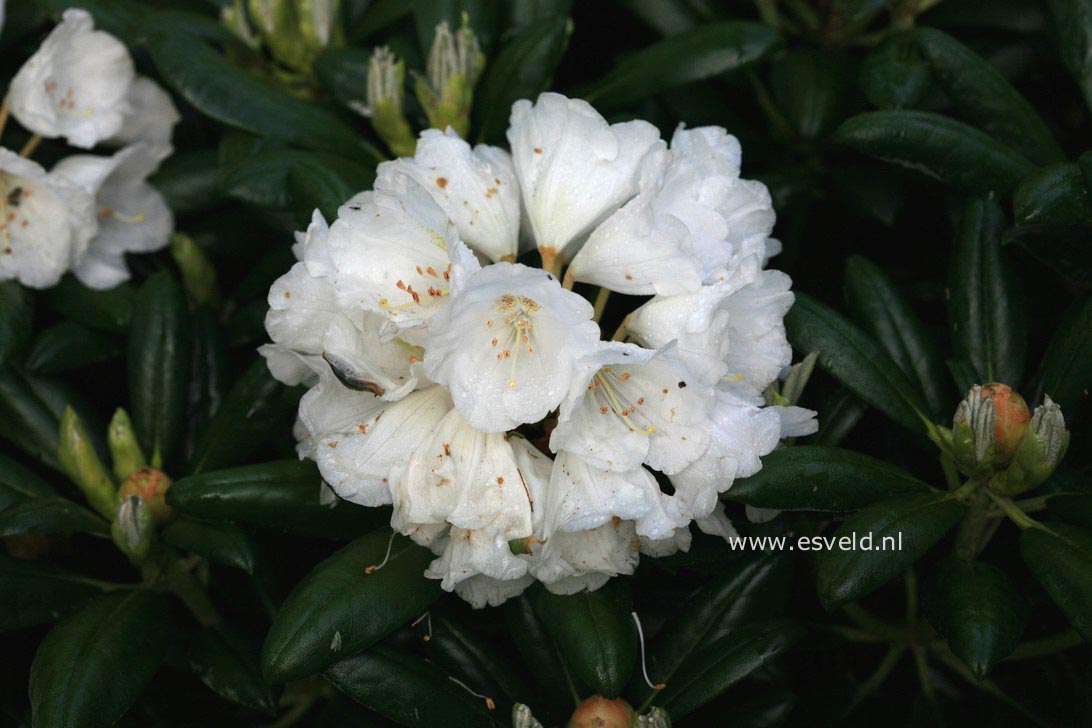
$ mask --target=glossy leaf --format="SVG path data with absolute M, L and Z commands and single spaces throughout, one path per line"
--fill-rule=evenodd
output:
M 288 187 L 296 209 L 296 217 L 302 227 L 309 223 L 314 210 L 319 210 L 327 220 L 336 220 L 338 208 L 359 192 L 371 189 L 375 179 L 375 170 L 360 164 L 342 162 L 335 165 L 314 157 L 298 162 L 290 171 L 288 178 Z
M 401 536 L 395 537 L 385 564 L 372 573 L 365 573 L 365 568 L 383 563 L 390 539 L 389 531 L 381 529 L 353 542 L 316 566 L 290 593 L 275 616 L 262 649 L 262 670 L 270 682 L 279 683 L 303 678 L 323 670 L 344 656 L 353 654 L 371 645 L 423 613 L 440 594 L 439 582 L 425 578 L 422 573 L 434 557 L 428 550 Z
M 46 401 L 34 390 L 25 375 L 6 365 L 0 367 L 0 434 L 6 440 L 39 461 L 57 469 L 61 469 L 56 454 L 59 443 L 58 434 L 59 420 Z
M 361 48 L 350 47 L 326 48 L 315 60 L 315 71 L 319 80 L 332 95 L 346 105 L 366 105 L 367 74 L 372 52 Z
M 45 496 L 29 499 L 11 506 L 0 512 L 0 536 L 23 534 L 35 534 L 80 532 L 105 534 L 109 532 L 109 525 L 101 518 L 89 510 L 64 498 L 53 496 Z
M 0 454 L 0 511 L 15 503 L 31 498 L 57 496 L 56 491 L 51 485 L 23 465 L 5 455 Z
M 276 715 L 277 707 L 272 688 L 262 677 L 259 662 L 259 645 L 233 627 L 224 624 L 202 628 L 187 654 L 190 668 L 208 688 L 228 700 L 270 715 Z
M 820 404 L 818 411 L 823 412 L 819 422 L 819 430 L 809 441 L 811 445 L 830 447 L 838 446 L 858 423 L 868 409 L 868 405 L 844 387 L 839 387 Z
M 763 467 L 754 475 L 735 481 L 725 495 L 729 499 L 757 507 L 788 510 L 851 511 L 896 495 L 928 492 L 929 486 L 895 465 L 854 451 L 831 447 L 811 446 L 796 446 L 776 450 L 763 458 Z
M 925 174 L 962 190 L 977 192 L 995 191 L 1001 193 L 1011 193 L 1034 168 L 1026 158 L 980 131 L 968 125 L 932 112 L 899 110 L 867 112 L 850 118 L 835 131 L 835 139 L 842 144 L 857 151 Z
M 657 42 L 627 57 L 615 66 L 611 72 L 585 90 L 582 96 L 601 110 L 621 107 L 674 87 L 724 74 L 765 57 L 781 44 L 781 36 L 773 29 L 756 23 L 741 21 L 722 21 L 705 24 Z
M 1083 302 L 1078 303 L 1062 320 L 1051 339 L 1042 362 L 1042 391 L 1062 406 L 1064 410 L 1075 406 L 1087 397 L 1092 385 L 1092 297 L 1086 297 Z
M 93 580 L 38 561 L 31 561 L 0 555 L 0 603 L 3 607 L 0 611 L 0 633 L 52 621 L 101 593 L 101 587 Z
M 80 324 L 69 321 L 65 321 L 41 331 L 36 338 L 25 363 L 28 370 L 44 374 L 53 374 L 83 367 L 111 360 L 120 354 L 120 344 L 112 337 L 92 330 Z
M 1025 529 L 1020 538 L 1021 554 L 1029 569 L 1074 627 L 1087 641 L 1092 642 L 1092 532 L 1066 524 L 1051 524 L 1049 531 L 1036 528 Z
M 202 307 L 193 313 L 193 355 L 192 374 L 188 390 L 187 451 L 188 459 L 192 460 L 194 451 L 214 415 L 219 411 L 227 385 L 226 342 L 215 312 L 207 307 Z
M 575 679 L 535 610 L 533 602 L 528 592 L 507 600 L 503 606 L 505 622 L 526 665 L 530 667 L 546 693 L 553 703 L 563 703 L 568 698 L 572 706 L 579 702 L 581 691 Z
M 951 555 L 931 569 L 927 589 L 926 610 L 929 620 L 946 639 L 952 652 L 966 664 L 980 681 L 999 661 L 1010 654 L 1017 644 L 1023 632 L 1028 611 L 1028 605 L 1021 593 L 1005 573 L 996 567 L 980 561 L 971 561 Z
M 1092 199 L 1080 167 L 1074 163 L 1067 162 L 1045 166 L 1029 176 L 1015 191 L 1013 202 L 1014 219 L 1017 225 L 1055 224 L 1068 225 L 1079 225 L 1092 218 Z
M 223 523 L 210 523 L 188 520 L 181 520 L 171 525 L 162 531 L 162 536 L 165 542 L 179 549 L 203 556 L 214 562 L 227 566 L 238 568 L 248 573 L 253 573 L 256 561 L 256 547 L 252 539 L 238 527 Z
M 911 431 L 924 433 L 928 409 L 924 397 L 874 340 L 835 311 L 803 293 L 796 292 L 796 302 L 785 319 L 790 341 L 794 348 L 802 354 L 818 352 L 820 366 L 863 400 Z
M 56 626 L 40 645 L 31 668 L 29 690 L 34 725 L 46 728 L 57 726 L 108 726 L 120 719 L 153 676 L 165 654 L 171 629 L 170 604 L 163 595 L 145 589 L 101 596 Z
M 544 589 L 537 589 L 532 596 L 535 609 L 547 632 L 556 644 L 562 657 L 577 679 L 589 686 L 592 691 L 608 698 L 618 697 L 634 669 L 637 655 L 637 633 L 630 614 L 632 610 L 627 582 L 615 579 L 593 592 L 583 592 L 565 596 L 553 594 Z
M 268 529 L 281 530 L 302 535 L 339 539 L 354 538 L 389 521 L 389 510 L 363 507 L 346 501 L 340 501 L 333 507 L 320 503 L 321 476 L 312 461 L 284 460 L 210 472 L 184 478 L 174 483 L 168 492 L 167 503 L 185 514 L 198 518 L 221 521 L 236 521 Z
M 14 280 L 0 281 L 0 364 L 6 362 L 17 351 L 25 346 L 31 335 L 33 319 L 33 303 L 27 290 Z
M 220 192 L 220 173 L 217 149 L 198 149 L 196 150 L 178 151 L 163 162 L 160 168 L 150 179 L 151 184 L 160 192 L 176 216 L 189 215 L 209 210 L 224 201 Z
M 947 493 L 925 493 L 899 496 L 879 502 L 853 514 L 830 536 L 825 536 L 822 544 L 815 543 L 817 554 L 817 586 L 820 599 L 828 610 L 868 594 L 900 575 L 949 531 L 962 517 L 965 508 Z M 871 536 L 871 548 L 864 548 L 861 544 Z
M 110 289 L 101 291 L 88 288 L 81 283 L 73 276 L 67 275 L 54 287 L 49 289 L 43 293 L 44 299 L 53 310 L 71 321 L 101 330 L 122 333 L 127 331 L 131 321 L 136 290 L 134 286 L 127 282 Z
M 882 109 L 903 109 L 915 107 L 928 91 L 932 80 L 929 64 L 923 57 L 913 37 L 907 34 L 897 34 L 886 40 L 863 59 L 860 71 L 860 88 L 869 102 Z
M 779 56 L 770 63 L 770 90 L 782 113 L 802 139 L 813 140 L 829 132 L 841 118 L 841 109 L 848 91 L 850 78 L 848 63 L 844 57 L 828 52 L 822 52 L 812 49 L 800 48 Z
M 1058 38 L 1058 46 L 1063 60 L 1084 96 L 1088 108 L 1092 110 L 1092 7 L 1084 0 L 1050 0 L 1049 4 L 1054 20 L 1054 25 Z
M 856 319 L 875 339 L 924 395 L 934 418 L 944 417 L 950 398 L 944 385 L 946 380 L 943 363 L 935 341 L 889 275 L 881 268 L 862 256 L 854 255 L 847 260 L 844 282 L 846 298 L 850 310 Z
M 1015 273 L 1005 258 L 999 239 L 1005 224 L 1003 214 L 998 203 L 983 199 L 972 199 L 965 204 L 952 255 L 948 287 L 949 317 L 956 356 L 971 363 L 978 375 L 979 383 L 1000 382 L 1016 387 L 1022 382 L 1027 348 L 1027 321 L 1022 294 Z

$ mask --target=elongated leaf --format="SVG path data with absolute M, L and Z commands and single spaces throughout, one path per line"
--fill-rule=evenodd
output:
M 203 628 L 188 653 L 189 666 L 202 682 L 212 690 L 228 700 L 270 715 L 276 715 L 276 703 L 272 688 L 262 677 L 259 662 L 259 645 L 228 625 L 223 624 Z
M 366 99 L 368 66 L 373 52 L 361 48 L 349 47 L 327 48 L 316 58 L 315 71 L 320 81 L 338 100 L 347 105 L 366 105 Z
M 289 174 L 288 185 L 296 211 L 296 218 L 303 227 L 310 221 L 313 211 L 317 209 L 329 220 L 336 220 L 338 208 L 356 194 L 371 188 L 375 178 L 375 170 L 362 165 L 347 163 L 332 164 L 310 157 L 293 166 Z
M 224 201 L 220 192 L 218 153 L 216 149 L 198 149 L 175 153 L 163 162 L 159 170 L 150 179 L 151 184 L 161 193 L 176 216 L 182 216 L 209 210 Z
M 79 606 L 101 592 L 101 588 L 92 580 L 40 562 L 23 560 L 0 555 L 0 619 L 0 633 L 51 621 Z
M 136 289 L 128 281 L 110 289 L 101 291 L 88 288 L 71 275 L 65 275 L 58 285 L 44 292 L 44 298 L 49 307 L 68 320 L 101 330 L 121 333 L 127 331 L 131 320 Z
M 666 710 L 673 720 L 678 720 L 716 697 L 729 687 L 786 652 L 803 635 L 803 630 L 796 624 L 786 621 L 770 621 L 740 627 L 708 646 L 684 664 L 664 690 L 656 696 L 655 702 Z
M 15 280 L 0 281 L 0 365 L 5 362 L 29 341 L 32 328 L 33 310 L 33 303 L 27 291 Z
M 934 419 L 946 414 L 949 396 L 945 386 L 944 365 L 934 340 L 888 274 L 864 257 L 854 255 L 847 260 L 844 283 L 848 307 L 856 319 L 880 344 L 891 358 L 916 385 L 924 395 Z
M 284 602 L 271 626 L 262 651 L 262 670 L 271 682 L 278 683 L 299 679 L 323 670 L 344 656 L 368 647 L 424 612 L 440 596 L 439 582 L 424 578 L 423 573 L 433 557 L 428 550 L 401 536 L 396 536 L 392 545 L 389 532 L 381 529 L 351 543 L 320 564 L 300 582 Z M 390 544 L 390 551 L 383 568 L 365 574 L 365 568 L 383 563 Z
M 1021 383 L 1025 364 L 1027 344 L 1027 321 L 1022 294 L 1014 272 L 1005 259 L 999 239 L 1004 226 L 1003 214 L 998 203 L 983 199 L 972 199 L 966 203 L 952 256 L 948 283 L 949 313 L 954 346 L 957 356 L 971 363 L 978 375 L 979 383 L 1000 382 L 1016 387 Z
M 859 152 L 923 173 L 960 189 L 975 192 L 1011 193 L 1034 168 L 1026 158 L 980 131 L 968 125 L 932 112 L 900 110 L 867 112 L 850 118 L 835 131 L 835 139 L 842 144 Z
M 735 482 L 726 494 L 729 499 L 757 507 L 788 510 L 851 511 L 896 495 L 928 492 L 929 486 L 898 467 L 863 454 L 838 448 L 815 446 L 797 446 L 776 450 L 763 458 L 763 467 L 758 473 Z
M 745 21 L 723 21 L 706 24 L 659 41 L 627 57 L 602 79 L 592 84 L 582 95 L 601 109 L 618 108 L 676 86 L 709 78 L 737 69 L 762 58 L 777 48 L 782 42 L 781 35 L 767 26 Z
M 1020 542 L 1021 554 L 1032 573 L 1075 628 L 1088 642 L 1092 642 L 1092 532 L 1066 524 L 1051 524 L 1050 531 L 1033 528 L 1026 529 L 1021 536 Z
M 1047 497 L 1047 506 L 1054 515 L 1065 521 L 1092 530 L 1092 494 L 1070 493 L 1061 493 Z
M 196 447 L 214 415 L 219 411 L 227 385 L 226 342 L 214 311 L 207 307 L 202 307 L 193 313 L 193 355 L 192 374 L 188 391 L 187 448 L 187 458 L 192 461 Z
M 35 459 L 56 469 L 61 469 L 56 455 L 59 442 L 58 435 L 59 419 L 49 406 L 34 390 L 24 375 L 7 365 L 1 365 L 0 370 L 0 436 L 22 450 Z
M 26 467 L 5 455 L 0 454 L 0 511 L 15 503 L 31 498 L 57 496 L 55 488 Z
M 829 132 L 842 116 L 841 109 L 849 86 L 850 76 L 848 64 L 844 57 L 831 53 L 801 47 L 778 56 L 770 65 L 770 88 L 778 107 L 800 137 L 806 140 L 813 140 Z
M 407 3 L 403 0 L 376 0 L 372 2 L 364 3 L 365 9 L 361 17 L 350 17 L 350 21 L 346 28 L 347 38 L 351 44 L 368 37 L 412 12 L 413 8 L 411 3 Z
M 549 87 L 550 80 L 566 49 L 572 30 L 572 21 L 567 17 L 547 17 L 528 25 L 507 42 L 495 59 L 490 62 L 475 95 L 475 117 L 479 130 L 479 139 L 495 143 L 503 140 L 512 105 L 516 100 L 524 98 L 533 99 Z
M 183 513 L 199 518 L 220 521 L 236 521 L 268 529 L 281 530 L 303 535 L 339 539 L 355 538 L 389 520 L 389 509 L 363 507 L 346 501 L 340 501 L 333 507 L 320 503 L 320 488 L 322 480 L 314 463 L 309 461 L 286 460 L 210 472 L 181 479 L 172 485 L 167 494 L 167 503 Z
M 817 446 L 836 447 L 850 433 L 868 409 L 868 405 L 861 400 L 844 387 L 840 387 L 823 401 L 819 408 L 822 413 L 818 431 L 809 443 Z
M 1029 607 L 1020 592 L 1006 574 L 994 566 L 978 561 L 969 561 L 951 555 L 933 569 L 927 587 L 926 611 L 930 621 L 947 640 L 949 647 L 971 670 L 980 681 L 992 668 L 1015 648 L 1023 632 Z
M 186 393 L 191 363 L 191 340 L 190 317 L 182 287 L 170 272 L 162 271 L 149 278 L 140 289 L 135 301 L 135 310 L 129 333 L 126 357 L 128 368 L 130 409 L 135 431 L 145 453 L 154 458 L 157 452 L 167 464 L 181 442 L 186 414 Z
M 785 319 L 790 341 L 795 349 L 803 353 L 818 352 L 820 365 L 856 395 L 911 431 L 924 433 L 928 406 L 918 390 L 884 352 L 876 342 L 835 311 L 804 294 L 797 292 L 795 304 Z
M 1014 219 L 1017 225 L 1057 224 L 1064 225 L 1080 225 L 1092 218 L 1092 199 L 1080 166 L 1075 163 L 1066 162 L 1046 166 L 1029 176 L 1015 191 L 1013 202 Z
M 556 595 L 539 588 L 533 595 L 534 606 L 547 632 L 556 644 L 565 662 L 577 679 L 589 686 L 594 692 L 612 699 L 619 696 L 634 669 L 637 652 L 636 630 L 630 614 L 632 608 L 627 584 L 616 578 L 594 592 L 583 592 L 566 596 Z
M 335 204 L 341 204 L 351 195 L 370 187 L 374 179 L 374 170 L 367 165 L 330 154 L 283 148 L 271 148 L 242 158 L 226 168 L 222 182 L 223 189 L 233 197 L 255 205 L 277 209 L 282 209 L 295 202 L 291 181 L 294 170 L 300 167 L 307 169 L 312 175 L 318 174 L 314 169 L 324 169 L 329 174 L 345 180 L 345 186 L 350 192 Z M 324 212 L 331 221 L 334 216 L 327 208 Z
M 203 42 L 186 35 L 159 33 L 150 38 L 149 47 L 159 72 L 174 89 L 201 112 L 227 125 L 304 147 L 365 159 L 382 159 L 363 137 L 335 115 L 315 105 L 285 94 L 259 79 L 244 72 Z
M 1054 18 L 1054 25 L 1060 42 L 1059 47 L 1063 61 L 1076 81 L 1089 108 L 1092 109 L 1092 7 L 1083 0 L 1050 0 L 1049 4 Z
M 707 9 L 699 4 L 694 4 L 681 0 L 618 0 L 617 3 L 662 35 L 669 36 L 691 29 L 702 21 L 711 19 L 703 11 Z
M 52 374 L 76 369 L 110 360 L 120 354 L 120 345 L 114 338 L 92 330 L 75 322 L 65 321 L 43 330 L 37 337 L 26 359 L 26 366 L 28 370 L 44 374 Z
M 915 31 L 917 40 L 932 68 L 933 76 L 956 106 L 963 117 L 995 138 L 1022 153 L 1029 159 L 1039 164 L 1053 163 L 1064 159 L 1063 152 L 1044 122 L 1029 102 L 1019 94 L 996 68 L 969 48 L 948 34 L 932 28 L 922 28 Z
M 492 719 L 483 701 L 477 700 L 449 679 L 439 668 L 410 653 L 387 646 L 380 646 L 334 664 L 323 674 L 334 686 L 359 703 L 401 725 L 422 728 L 441 726 L 456 728 L 492 727 L 498 725 Z
M 964 507 L 945 492 L 897 496 L 872 505 L 850 516 L 832 536 L 813 539 L 814 548 L 817 552 L 817 586 L 820 599 L 828 610 L 866 595 L 900 575 L 958 522 L 964 513 Z
M 203 556 L 214 562 L 241 569 L 248 573 L 253 573 L 256 561 L 256 547 L 252 539 L 239 528 L 230 524 L 183 520 L 172 524 L 161 533 L 165 542 L 177 548 Z
M 53 496 L 44 496 L 29 499 L 11 506 L 0 512 L 0 536 L 36 533 L 59 533 L 66 532 L 109 533 L 109 527 L 106 521 L 85 508 L 64 498 Z
M 567 699 L 571 701 L 570 708 L 578 704 L 582 692 L 559 652 L 557 646 L 546 631 L 541 619 L 536 612 L 531 598 L 526 592 L 507 601 L 503 606 L 505 622 L 526 665 L 530 667 L 550 700 L 550 705 L 563 704 Z
M 929 64 L 923 57 L 912 35 L 903 33 L 892 36 L 865 57 L 860 69 L 860 88 L 870 103 L 882 109 L 902 109 L 915 107 L 928 91 L 932 80 Z
M 98 598 L 54 628 L 40 645 L 31 668 L 29 689 L 34 725 L 49 728 L 56 726 L 110 726 L 123 715 L 153 676 L 165 654 L 171 629 L 170 605 L 164 596 L 144 589 L 125 593 L 110 594 Z
M 1060 323 L 1049 344 L 1042 363 L 1042 390 L 1065 409 L 1075 407 L 1082 399 L 1087 398 L 1092 385 L 1092 297 L 1086 297 L 1084 301 L 1076 305 Z

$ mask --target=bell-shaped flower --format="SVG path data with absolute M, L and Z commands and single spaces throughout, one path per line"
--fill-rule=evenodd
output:
M 454 592 L 476 609 L 499 606 L 509 599 L 519 595 L 534 582 L 535 578 L 528 573 L 519 578 L 510 580 L 500 580 L 482 575 L 475 575 L 457 583 L 454 588 Z
M 9 100 L 12 115 L 26 128 L 46 138 L 63 137 L 74 146 L 88 148 L 118 133 L 122 128 L 125 117 L 130 111 L 129 92 L 135 76 L 134 64 L 125 45 L 112 35 L 94 29 L 92 16 L 84 10 L 69 9 L 64 12 L 62 21 L 47 37 L 40 47 L 17 72 L 10 85 Z
M 34 288 L 47 288 L 56 284 L 62 275 L 81 260 L 98 229 L 93 196 L 81 186 L 60 175 L 46 172 L 41 166 L 0 147 L 0 280 L 16 279 L 24 285 Z
M 146 181 L 169 153 L 169 149 L 138 143 L 124 148 L 109 157 L 90 155 L 74 155 L 61 160 L 53 169 L 53 174 L 64 177 L 81 186 L 95 196 L 99 219 L 98 230 L 89 247 L 74 269 L 76 276 L 87 286 L 97 289 L 111 288 L 128 279 L 130 275 L 124 259 L 126 253 L 152 252 L 167 246 L 174 228 L 173 215 L 162 195 Z
M 425 368 L 429 378 L 448 387 L 457 408 L 473 427 L 494 433 L 540 420 L 556 407 L 588 368 L 580 362 L 599 345 L 599 326 L 592 320 L 593 308 L 583 297 L 562 288 L 556 279 L 545 271 L 511 263 L 499 263 L 487 267 L 469 277 L 464 288 L 444 304 L 432 319 L 425 348 Z
M 520 100 L 513 105 L 510 124 L 507 134 L 529 224 L 535 241 L 545 260 L 553 259 L 578 243 L 600 222 L 638 193 L 638 170 L 647 153 L 663 146 L 656 128 L 645 121 L 632 121 L 611 125 L 587 102 L 553 93 L 543 93 L 533 105 L 529 100 Z
M 551 435 L 550 446 L 553 451 L 567 450 L 602 468 L 618 471 L 633 470 L 643 463 L 656 470 L 669 474 L 677 473 L 701 456 L 709 443 L 712 389 L 702 383 L 680 358 L 674 343 L 658 350 L 649 350 L 634 345 L 613 343 L 602 347 L 585 361 L 595 372 L 586 386 L 572 392 L 561 405 L 558 424 Z
M 388 176 L 385 192 L 362 192 L 340 208 L 337 221 L 330 226 L 327 243 L 331 260 L 335 268 L 334 282 L 337 301 L 343 308 L 372 310 L 383 314 L 400 330 L 423 327 L 459 282 L 459 276 L 477 269 L 480 265 L 461 241 L 447 215 L 418 183 L 402 174 Z
M 481 575 L 500 581 L 509 581 L 519 579 L 527 574 L 528 563 L 512 553 L 506 539 L 490 530 L 471 530 L 451 527 L 441 556 L 432 562 L 424 574 L 428 577 L 442 580 L 441 587 L 450 592 L 459 583 L 476 576 Z
M 174 127 L 181 121 L 181 116 L 170 96 L 159 84 L 146 76 L 137 76 L 130 87 L 127 99 L 130 110 L 124 117 L 120 130 L 106 141 L 121 146 L 141 142 L 167 149 L 171 148 Z
M 449 127 L 444 133 L 434 128 L 421 133 L 413 158 L 403 158 L 379 165 L 376 189 L 385 190 L 392 172 L 400 172 L 410 177 L 426 190 L 454 224 L 460 237 L 471 249 L 484 255 L 493 261 L 514 260 L 517 251 L 520 220 L 520 198 L 511 158 L 507 152 L 499 148 L 481 145 L 472 148 Z

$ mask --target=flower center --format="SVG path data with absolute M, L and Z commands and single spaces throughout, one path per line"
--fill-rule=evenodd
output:
M 57 81 L 51 80 L 43 84 L 44 89 L 49 97 L 57 106 L 61 114 L 73 115 L 90 116 L 96 112 L 93 107 L 77 110 L 74 95 L 74 89 L 68 86 L 63 94 L 60 93 Z
M 646 404 L 646 397 L 637 392 L 633 392 L 633 386 L 629 384 L 633 375 L 628 371 L 615 372 L 612 367 L 602 367 L 587 387 L 601 414 L 605 415 L 613 411 L 627 426 L 632 432 L 649 435 L 656 431 L 645 416 L 637 411 Z M 636 399 L 631 398 L 633 394 L 637 394 Z
M 25 215 L 20 217 L 21 207 L 24 202 L 31 194 L 31 190 L 19 184 L 17 179 L 7 174 L 0 173 L 0 189 L 3 193 L 0 197 L 0 247 L 3 254 L 12 254 L 10 229 L 14 224 L 21 228 L 27 228 L 30 222 Z
M 507 293 L 498 297 L 492 307 L 502 316 L 501 323 L 507 333 L 491 339 L 491 345 L 496 348 L 503 344 L 504 348 L 497 353 L 497 360 L 510 359 L 510 374 L 507 384 L 509 388 L 514 388 L 519 384 L 515 375 L 521 352 L 525 350 L 529 354 L 534 353 L 534 332 L 533 315 L 541 309 L 540 304 L 530 297 Z M 496 322 L 493 318 L 486 321 L 487 328 L 493 328 Z

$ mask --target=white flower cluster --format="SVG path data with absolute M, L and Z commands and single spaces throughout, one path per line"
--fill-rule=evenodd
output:
M 611 125 L 584 102 L 550 93 L 514 104 L 508 136 L 512 153 L 489 146 L 471 147 L 451 131 L 424 131 L 415 156 L 381 164 L 374 189 L 345 202 L 330 227 L 318 212 L 294 249 L 299 262 L 271 287 L 266 327 L 273 342 L 261 349 L 277 379 L 312 386 L 300 404 L 297 432 L 301 457 L 315 458 L 325 481 L 341 498 L 369 506 L 393 505 L 392 525 L 438 555 L 426 573 L 477 606 L 500 603 L 537 579 L 559 594 L 598 588 L 613 575 L 633 573 L 640 554 L 665 555 L 690 546 L 689 523 L 721 536 L 733 533 L 717 498 L 736 478 L 754 474 L 782 436 L 814 432 L 814 411 L 764 406 L 763 391 L 791 361 L 782 321 L 793 300 L 787 275 L 763 267 L 778 245 L 769 238 L 775 217 L 764 185 L 740 179 L 740 144 L 722 128 L 678 129 L 669 145 L 643 120 Z M 602 341 L 593 306 L 570 289 L 575 281 L 649 298 L 627 317 L 616 341 Z M 563 283 L 551 271 L 515 263 L 522 242 L 537 247 L 548 269 L 572 258 Z
M 149 252 L 165 247 L 173 230 L 173 217 L 163 198 L 146 180 L 170 154 L 173 126 L 181 119 L 168 94 L 150 79 L 138 76 L 126 46 L 112 35 L 94 29 L 89 13 L 72 8 L 13 78 L 5 102 L 4 119 L 8 113 L 35 135 L 21 155 L 0 147 L 0 280 L 15 279 L 32 288 L 50 288 L 70 269 L 87 286 L 107 289 L 129 278 L 124 256 L 128 252 Z M 112 156 L 74 155 L 60 161 L 50 171 L 28 158 L 40 138 L 62 138 L 72 145 L 86 150 L 102 143 L 118 149 Z

